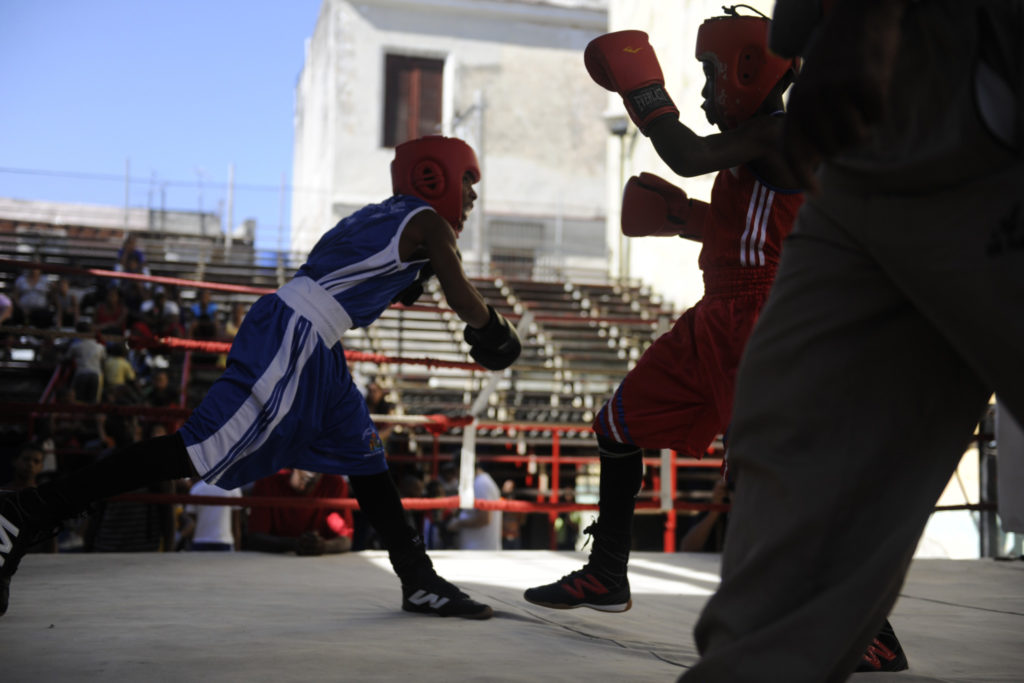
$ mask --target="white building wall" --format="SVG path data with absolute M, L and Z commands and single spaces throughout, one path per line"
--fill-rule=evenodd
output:
M 481 215 L 604 219 L 607 201 L 605 157 L 604 94 L 586 75 L 581 52 L 592 38 L 606 31 L 606 0 L 418 0 L 325 0 L 296 90 L 296 127 L 292 248 L 307 251 L 325 230 L 356 208 L 391 195 L 389 166 L 394 150 L 382 146 L 385 56 L 390 53 L 446 59 L 443 133 L 464 138 L 477 149 L 483 172 L 478 201 L 463 238 L 467 259 L 479 258 Z
M 297 84 L 295 96 L 291 241 L 293 249 L 306 251 L 331 222 L 330 200 L 334 177 L 333 173 L 334 121 L 335 107 L 329 105 L 334 100 L 337 86 L 333 68 L 338 39 L 334 32 L 333 3 L 329 0 L 324 0 L 313 35 L 306 43 L 304 67 Z
M 702 102 L 701 92 L 704 82 L 702 67 L 694 56 L 697 30 L 704 19 L 722 14 L 722 0 L 685 0 L 670 2 L 658 0 L 609 0 L 609 31 L 635 29 L 647 32 L 665 76 L 667 90 L 680 110 L 681 121 L 701 136 L 720 132 L 708 123 L 700 106 Z M 697 264 L 700 244 L 676 238 L 620 238 L 618 206 L 621 200 L 621 183 L 618 179 L 620 140 L 612 136 L 607 143 L 607 152 L 609 205 L 607 233 L 610 244 L 627 252 L 629 276 L 641 278 L 682 310 L 697 302 L 703 294 L 702 276 Z M 631 124 L 622 142 L 625 147 L 625 162 L 622 166 L 622 179 L 645 171 L 656 174 L 684 189 L 689 196 L 707 201 L 710 195 L 714 174 L 690 179 L 678 176 L 661 161 L 650 142 Z M 609 93 L 606 104 L 609 115 L 625 115 L 620 96 Z M 749 0 L 748 4 L 770 16 L 773 5 L 772 0 Z

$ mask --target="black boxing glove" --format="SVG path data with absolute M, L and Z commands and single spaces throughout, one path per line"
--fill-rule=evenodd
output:
M 402 290 L 392 299 L 391 304 L 400 303 L 406 306 L 413 306 L 424 292 L 424 283 L 430 279 L 435 274 L 431 265 L 428 261 L 421 269 L 415 281 Z
M 464 331 L 464 339 L 470 346 L 470 354 L 477 363 L 490 370 L 502 370 L 511 365 L 520 355 L 522 348 L 520 340 L 516 331 L 501 314 L 496 311 L 493 306 L 487 305 L 491 316 L 483 328 L 477 328 L 467 325 Z

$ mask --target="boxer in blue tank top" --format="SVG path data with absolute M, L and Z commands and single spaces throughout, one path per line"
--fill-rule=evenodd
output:
M 225 371 L 177 433 L 131 445 L 84 469 L 40 487 L 0 496 L 0 615 L 7 610 L 10 579 L 27 547 L 68 517 L 79 514 L 90 502 L 168 479 L 194 476 L 229 490 L 287 467 L 347 475 L 360 508 L 386 545 L 393 566 L 401 581 L 403 610 L 475 619 L 489 619 L 493 609 L 476 601 L 436 574 L 417 532 L 406 524 L 400 496 L 390 475 L 380 437 L 348 369 L 341 341 L 347 329 L 370 326 L 393 301 L 409 302 L 422 290 L 422 278 L 435 273 L 450 307 L 466 324 L 464 336 L 476 361 L 489 370 L 501 370 L 515 362 L 522 348 L 515 330 L 482 297 L 463 271 L 455 241 L 477 196 L 472 187 L 481 177 L 474 151 L 460 139 L 430 136 L 399 144 L 391 168 L 394 197 L 365 207 L 341 221 L 321 238 L 293 279 L 274 293 L 263 296 L 250 308 L 234 340 Z

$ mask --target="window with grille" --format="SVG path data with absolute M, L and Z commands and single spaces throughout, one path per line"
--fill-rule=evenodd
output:
M 405 141 L 426 135 L 441 133 L 443 60 L 395 55 L 387 55 L 385 69 L 384 137 L 383 142 L 384 147 L 393 147 Z

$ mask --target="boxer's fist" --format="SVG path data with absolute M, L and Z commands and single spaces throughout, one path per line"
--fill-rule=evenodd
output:
M 519 356 L 521 352 L 521 342 L 514 328 L 492 306 L 488 305 L 490 317 L 487 323 L 481 328 L 476 328 L 466 325 L 464 332 L 464 339 L 470 346 L 470 355 L 482 366 L 490 370 L 501 370 L 511 365 Z
M 630 178 L 624 189 L 621 214 L 621 227 L 623 234 L 633 237 L 640 236 L 667 236 L 685 234 L 691 237 L 695 227 L 688 225 L 693 201 L 688 199 L 684 191 L 656 175 L 647 172 Z
M 629 115 L 641 131 L 646 132 L 652 122 L 668 114 L 678 119 L 679 111 L 664 89 L 664 78 L 656 55 L 644 31 L 628 30 L 605 34 L 594 39 L 587 45 L 584 54 L 585 65 L 593 80 L 603 87 L 621 95 Z

